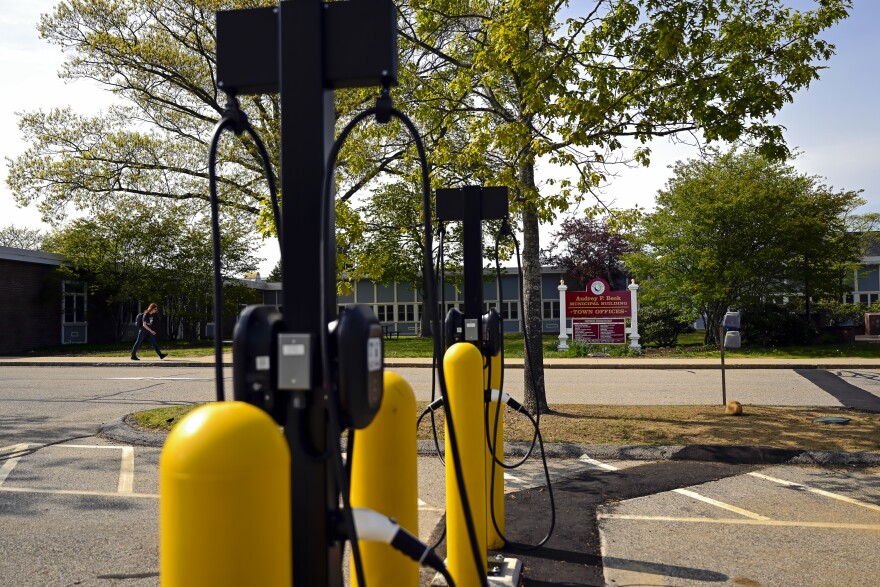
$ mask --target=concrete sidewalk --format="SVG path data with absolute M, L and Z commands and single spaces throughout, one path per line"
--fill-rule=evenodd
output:
M 172 352 L 163 361 L 154 356 L 144 355 L 140 361 L 132 361 L 128 356 L 104 357 L 85 356 L 7 357 L 0 358 L 0 366 L 87 366 L 91 367 L 112 366 L 151 367 L 161 366 L 176 367 L 214 367 L 214 355 L 198 356 L 179 354 Z M 551 358 L 544 360 L 544 369 L 720 369 L 720 358 L 660 358 L 638 357 L 603 357 L 599 358 L 573 358 L 569 359 Z M 880 369 L 880 346 L 877 358 L 819 358 L 801 359 L 779 358 L 726 358 L 725 367 L 734 369 Z M 431 368 L 431 358 L 385 358 L 385 366 L 395 368 Z M 506 358 L 504 363 L 506 369 L 522 369 L 524 360 L 520 358 Z M 223 355 L 224 366 L 232 367 L 232 358 L 230 352 Z

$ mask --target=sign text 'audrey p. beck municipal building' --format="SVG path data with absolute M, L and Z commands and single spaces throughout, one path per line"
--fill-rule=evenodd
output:
M 608 284 L 605 280 L 599 278 L 589 281 L 586 291 L 566 291 L 566 313 L 568 317 L 573 319 L 584 318 L 628 318 L 631 313 L 631 292 L 626 290 L 622 291 L 610 291 Z

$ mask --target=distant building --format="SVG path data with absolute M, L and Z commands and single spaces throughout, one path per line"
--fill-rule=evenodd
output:
M 876 302 L 880 299 L 880 232 L 870 240 L 866 253 L 859 268 L 853 272 L 852 293 L 845 294 L 843 302 L 848 303 L 859 303 L 870 304 Z
M 370 306 L 381 323 L 404 335 L 418 334 L 421 322 L 423 301 L 410 283 L 379 284 L 366 280 L 356 281 L 352 294 L 336 298 L 340 311 L 347 305 L 361 304 Z M 487 271 L 483 287 L 483 309 L 485 313 L 491 307 L 497 307 L 503 318 L 506 332 L 520 332 L 521 309 L 519 299 L 519 274 L 517 268 L 502 269 L 501 286 L 502 299 L 500 306 L 497 301 L 495 271 Z M 542 271 L 542 321 L 544 333 L 559 332 L 560 307 L 558 286 L 562 275 L 561 270 L 546 266 Z M 282 306 L 282 290 L 280 282 L 256 282 L 248 285 L 263 292 L 263 304 Z M 464 298 L 454 285 L 447 284 L 440 296 L 445 305 L 444 314 L 451 308 L 464 309 Z
M 91 300 L 85 283 L 66 279 L 57 269 L 64 263 L 64 256 L 43 252 L 0 246 L 0 354 L 16 353 L 39 347 L 75 343 L 111 341 L 113 329 L 106 311 L 106 306 L 102 307 Z M 90 325 L 90 320 L 96 320 L 97 324 Z

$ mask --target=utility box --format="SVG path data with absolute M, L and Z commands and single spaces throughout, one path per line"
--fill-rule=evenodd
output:
M 865 321 L 865 334 L 871 336 L 880 336 L 880 313 L 865 313 L 864 317 Z
M 741 347 L 741 339 L 739 331 L 730 331 L 726 333 L 724 341 L 724 347 L 728 349 L 737 349 Z
M 723 321 L 723 328 L 730 330 L 738 330 L 740 327 L 740 312 L 730 312 L 730 311 L 725 314 Z

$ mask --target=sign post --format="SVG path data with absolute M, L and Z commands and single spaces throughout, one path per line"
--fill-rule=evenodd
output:
M 639 351 L 641 350 L 641 346 L 639 342 L 640 338 L 638 331 L 638 303 L 637 294 L 639 287 L 633 279 L 627 288 L 631 293 L 631 304 L 632 308 L 631 313 L 630 348 Z
M 566 296 L 567 286 L 565 285 L 564 280 L 560 280 L 560 284 L 558 288 L 560 300 L 560 333 L 558 337 L 559 341 L 558 348 L 559 351 L 564 351 L 569 349 L 567 342 L 567 323 Z

